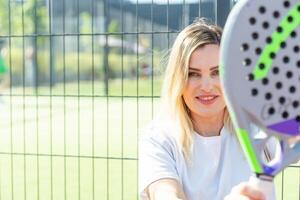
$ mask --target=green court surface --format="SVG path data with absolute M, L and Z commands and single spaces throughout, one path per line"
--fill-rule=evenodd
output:
M 138 138 L 142 129 L 155 115 L 159 109 L 159 99 L 148 97 L 91 97 L 61 96 L 6 96 L 1 99 L 5 102 L 0 104 L 0 199 L 6 200 L 13 199 L 20 200 L 25 199 L 32 200 L 39 199 L 48 200 L 53 199 L 58 200 L 68 199 L 73 200 L 82 199 L 87 200 L 91 199 L 112 200 L 137 200 L 137 154 Z M 277 199 L 299 200 L 299 190 L 300 168 L 290 167 L 276 178 Z

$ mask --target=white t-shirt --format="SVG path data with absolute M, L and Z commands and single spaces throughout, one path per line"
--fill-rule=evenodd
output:
M 147 186 L 156 181 L 163 178 L 171 178 L 175 179 L 182 185 L 185 195 L 188 200 L 221 200 L 231 191 L 232 187 L 243 181 L 248 181 L 251 175 L 251 171 L 240 147 L 234 135 L 229 133 L 223 128 L 219 136 L 209 137 L 205 137 L 193 132 L 194 145 L 192 158 L 192 164 L 188 164 L 185 160 L 176 140 L 176 133 L 172 132 L 176 130 L 170 125 L 162 125 L 162 120 L 156 120 L 147 128 L 140 141 L 139 148 L 139 193 L 142 200 L 147 200 L 148 198 L 144 190 Z

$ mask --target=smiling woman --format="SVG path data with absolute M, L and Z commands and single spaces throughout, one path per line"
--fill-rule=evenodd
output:
M 194 125 L 194 128 L 197 133 L 207 136 L 213 136 L 219 133 L 223 125 L 223 120 L 225 112 L 225 104 L 222 93 L 221 88 L 219 77 L 218 67 L 219 55 L 219 45 L 215 44 L 208 44 L 204 46 L 197 48 L 191 55 L 189 64 L 188 81 L 185 88 L 183 92 L 183 98 L 185 103 L 189 109 L 189 113 Z M 207 124 L 211 124 L 214 126 L 207 126 Z
M 161 113 L 145 129 L 145 133 L 140 140 L 139 159 L 139 187 L 142 200 L 161 200 L 165 199 L 178 200 L 218 200 L 226 198 L 226 200 L 247 198 L 259 200 L 264 198 L 261 193 L 247 184 L 242 182 L 249 179 L 251 172 L 238 144 L 237 140 L 233 133 L 231 122 L 223 97 L 219 77 L 218 67 L 219 63 L 219 48 L 221 37 L 221 29 L 215 25 L 210 24 L 203 19 L 199 19 L 185 28 L 177 37 L 171 51 L 164 78 L 162 94 L 162 106 Z

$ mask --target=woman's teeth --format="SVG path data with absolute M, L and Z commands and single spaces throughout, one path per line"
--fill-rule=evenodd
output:
M 200 99 L 205 100 L 211 100 L 215 98 L 215 96 L 210 96 L 208 97 L 199 97 Z
M 201 103 L 206 105 L 211 104 L 213 104 L 218 96 L 212 95 L 214 96 L 198 96 L 197 98 L 200 102 Z

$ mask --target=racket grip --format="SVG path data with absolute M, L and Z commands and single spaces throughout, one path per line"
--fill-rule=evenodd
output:
M 274 186 L 273 179 L 268 180 L 256 177 L 257 176 L 251 176 L 249 180 L 249 183 L 254 187 L 261 191 L 264 195 L 265 196 L 265 200 L 276 200 L 275 194 L 275 190 Z

